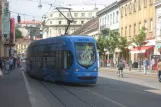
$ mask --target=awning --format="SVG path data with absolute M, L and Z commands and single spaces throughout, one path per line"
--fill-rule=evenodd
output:
M 146 51 L 147 50 L 154 47 L 155 46 L 141 46 L 140 48 L 138 47 L 131 49 L 130 53 L 133 54 L 141 53 L 145 53 Z

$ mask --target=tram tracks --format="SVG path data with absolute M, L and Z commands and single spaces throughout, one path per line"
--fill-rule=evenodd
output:
M 65 93 L 67 93 L 73 96 L 75 100 L 76 99 L 80 101 L 78 102 L 84 103 L 85 106 L 86 104 L 86 107 L 95 107 L 95 106 L 84 100 L 74 93 L 63 86 L 59 84 L 56 84 L 54 85 L 65 91 Z M 54 88 L 53 91 L 52 90 L 49 85 L 49 83 L 46 83 L 42 81 L 40 81 L 41 84 L 55 97 L 63 106 L 64 107 L 72 107 L 70 106 L 63 101 L 64 100 L 60 98 L 57 94 L 53 92 L 54 91 Z M 77 107 L 83 107 L 78 105 L 77 105 Z M 67 97 L 69 96 L 64 96 Z M 72 102 L 75 103 L 77 102 Z

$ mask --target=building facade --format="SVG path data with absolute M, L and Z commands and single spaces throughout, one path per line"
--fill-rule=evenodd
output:
M 97 16 L 99 17 L 99 33 L 101 33 L 101 31 L 108 29 L 112 30 L 117 31 L 119 32 L 120 14 L 119 8 L 119 4 L 117 1 L 113 3 L 101 10 L 97 12 Z M 120 52 L 119 48 L 118 50 L 117 48 L 115 51 L 115 54 L 111 54 L 111 53 L 107 51 L 106 54 L 106 59 L 105 57 L 106 61 L 108 59 L 115 60 L 113 59 L 118 59 L 118 55 Z
M 46 19 L 44 21 L 42 25 L 43 27 L 43 38 L 48 38 L 57 36 L 61 35 L 65 33 L 65 30 L 68 25 L 67 21 L 60 12 L 54 9 L 51 13 L 50 11 L 46 16 Z M 90 20 L 91 19 L 95 17 L 96 17 L 96 15 L 97 11 L 103 8 L 102 6 L 97 6 L 99 7 L 92 5 L 91 6 L 85 5 L 78 5 L 76 6 L 66 6 L 70 8 L 71 8 L 71 12 L 73 19 L 74 17 L 74 21 L 75 22 L 71 23 L 71 25 L 68 31 L 68 34 L 71 34 L 78 29 L 84 24 Z M 71 19 L 70 13 L 66 10 L 61 9 L 60 11 L 68 18 Z
M 154 54 L 159 55 L 161 54 L 161 0 L 156 0 L 155 4 L 156 12 L 156 38 L 155 39 L 156 43 L 155 50 Z
M 30 40 L 31 39 L 35 38 L 33 37 L 42 38 L 42 32 L 40 28 L 41 28 L 42 21 L 38 21 L 32 20 L 34 21 L 21 21 L 21 22 L 17 24 L 17 26 L 22 33 L 22 36 L 27 37 L 25 36 L 30 36 Z
M 136 35 L 137 36 L 142 28 L 143 27 L 145 27 L 146 31 L 146 44 L 147 48 L 148 46 L 150 47 L 146 49 L 148 49 L 155 45 L 155 39 L 154 41 L 155 35 L 155 8 L 154 3 L 155 5 L 155 0 L 121 0 L 120 3 L 120 35 L 126 38 L 127 38 L 128 41 L 132 41 Z M 136 48 L 134 52 L 133 49 L 130 48 L 131 52 L 130 51 L 131 55 L 130 55 L 133 62 L 139 61 L 138 60 L 138 53 L 140 53 L 139 50 L 136 51 Z M 140 52 L 142 53 L 142 58 L 147 57 L 149 60 L 149 55 L 154 53 L 154 51 L 152 48 L 153 51 L 149 51 L 145 50 L 144 52 Z M 141 48 L 144 49 L 146 48 Z
M 11 49 L 14 45 L 14 39 L 15 37 L 14 32 L 15 34 L 14 29 L 14 18 L 10 18 L 9 6 L 9 2 L 7 0 L 3 0 L 3 3 L 1 0 L 1 4 L 0 8 L 1 8 L 0 24 L 1 22 L 0 26 L 1 30 L 0 32 L 1 36 L 0 41 L 0 56 L 3 57 L 8 57 L 10 54 Z
M 15 50 L 16 50 L 18 55 L 25 54 L 28 47 L 32 41 L 33 40 L 30 40 L 29 36 L 25 36 L 27 37 L 21 38 L 16 40 L 15 46 Z
M 120 13 L 119 10 L 119 6 L 118 2 L 115 2 L 111 4 L 98 12 L 97 11 L 97 15 L 99 18 L 99 31 L 103 30 L 109 28 L 107 29 L 114 30 L 119 30 L 120 15 L 118 14 Z

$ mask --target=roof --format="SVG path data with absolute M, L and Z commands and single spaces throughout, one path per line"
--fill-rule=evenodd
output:
M 111 9 L 116 6 L 118 6 L 118 2 L 116 0 L 115 2 L 111 4 L 99 11 L 97 13 L 98 16 Z
M 43 22 L 41 21 L 22 21 L 18 24 L 41 24 Z
M 97 30 L 99 27 L 99 18 L 97 17 L 93 19 L 92 19 L 86 23 L 72 34 L 76 34 L 74 35 L 82 34 L 87 34 L 85 33 L 89 32 L 93 30 Z

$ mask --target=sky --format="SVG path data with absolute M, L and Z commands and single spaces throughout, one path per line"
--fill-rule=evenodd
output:
M 53 6 L 61 6 L 59 5 L 63 6 L 69 4 L 75 5 L 78 4 L 93 4 L 97 3 L 96 4 L 108 6 L 110 4 L 116 1 L 116 0 L 8 0 L 9 2 L 9 6 L 10 6 L 9 8 L 11 12 L 11 17 L 12 17 L 16 18 L 18 14 L 18 12 L 21 16 L 21 20 L 30 20 L 34 19 L 36 20 L 40 20 L 42 19 L 42 15 L 46 14 L 49 9 L 50 9 L 50 5 L 48 4 L 53 4 Z M 42 7 L 40 10 L 38 7 L 38 6 L 40 2 L 41 1 Z

